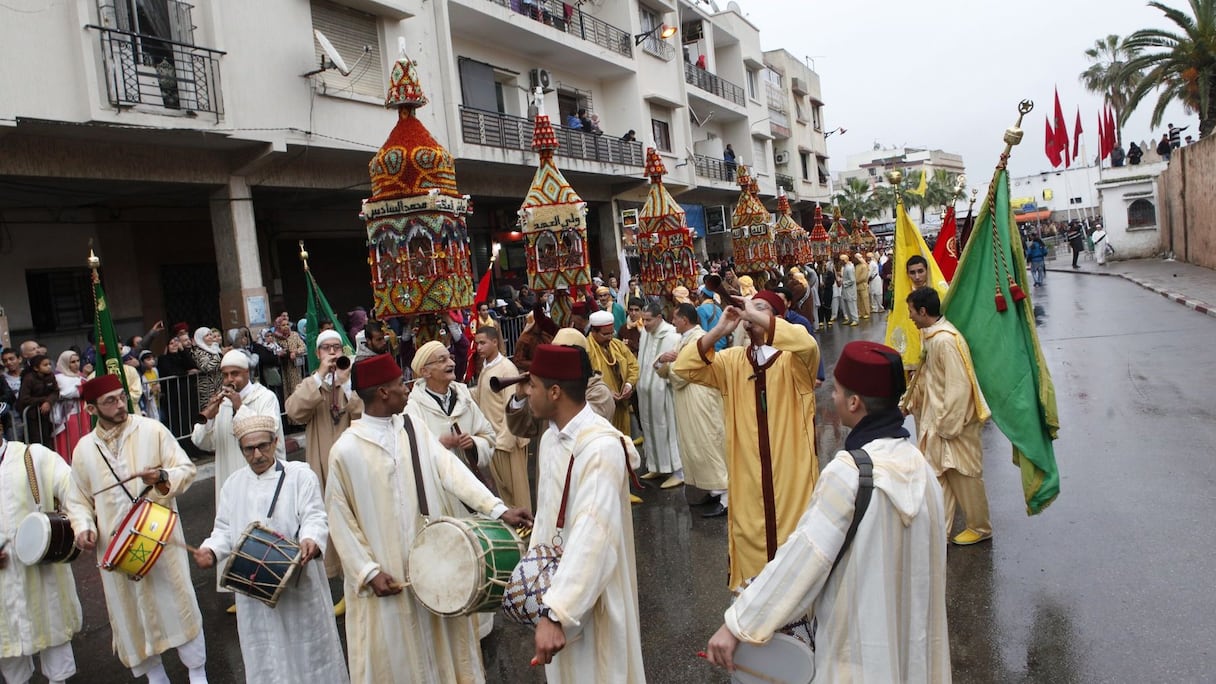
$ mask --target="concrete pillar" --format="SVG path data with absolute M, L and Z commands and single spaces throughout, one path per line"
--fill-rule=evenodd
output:
M 587 218 L 589 225 L 597 225 L 601 260 L 599 265 L 592 263 L 591 268 L 593 275 L 597 270 L 603 273 L 605 284 L 609 273 L 616 273 L 619 277 L 621 244 L 620 231 L 617 221 L 614 201 L 601 204 L 598 210 L 590 212 Z
M 231 176 L 225 186 L 212 194 L 210 201 L 212 227 L 220 289 L 220 309 L 223 329 L 248 326 L 255 332 L 268 325 L 273 314 L 269 312 L 268 295 L 262 275 L 260 255 L 251 192 L 244 176 Z

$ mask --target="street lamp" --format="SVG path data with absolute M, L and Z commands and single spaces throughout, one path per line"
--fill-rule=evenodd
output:
M 824 134 L 825 139 L 830 137 L 835 134 L 840 133 L 838 134 L 843 134 L 847 133 L 847 129 L 841 127 L 837 127 L 836 129 L 829 131 Z
M 664 24 L 660 24 L 647 31 L 635 35 L 635 46 L 639 46 L 648 38 L 657 33 L 660 39 L 665 40 L 675 35 L 679 27 Z

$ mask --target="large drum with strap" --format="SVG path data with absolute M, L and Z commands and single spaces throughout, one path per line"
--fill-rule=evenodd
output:
M 20 522 L 15 540 L 15 548 L 17 559 L 26 566 L 55 563 L 70 563 L 76 559 L 81 550 L 75 545 L 73 529 L 66 515 L 58 512 L 31 512 Z
M 418 533 L 411 548 L 406 569 L 408 582 L 419 601 L 433 613 L 444 616 L 464 616 L 479 612 L 493 612 L 501 605 L 507 581 L 523 555 L 525 546 L 518 534 L 502 521 L 474 518 L 460 519 L 440 516 L 432 520 Z
M 281 594 L 288 582 L 300 568 L 302 553 L 300 546 L 295 540 L 289 539 L 259 522 L 254 520 L 245 530 L 237 547 L 227 560 L 221 578 L 221 586 L 258 600 L 272 608 L 276 606 Z
M 118 571 L 128 575 L 136 581 L 145 577 L 159 559 L 178 521 L 178 512 L 145 498 L 139 498 L 114 532 L 101 564 L 101 568 L 108 571 Z

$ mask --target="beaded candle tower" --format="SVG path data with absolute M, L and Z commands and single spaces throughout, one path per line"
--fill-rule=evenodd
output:
M 694 292 L 698 287 L 699 273 L 693 250 L 693 235 L 687 225 L 685 212 L 665 188 L 662 179 L 667 171 L 656 149 L 652 147 L 647 149 L 646 173 L 651 180 L 647 199 L 639 214 L 640 230 L 638 240 L 641 263 L 640 281 L 645 295 L 667 297 L 675 287 L 683 286 Z
M 810 247 L 813 259 L 816 261 L 821 261 L 830 260 L 831 254 L 830 237 L 825 229 L 826 221 L 823 215 L 821 207 L 817 204 L 814 211 L 813 225 L 809 237 Z
M 760 273 L 777 268 L 777 260 L 771 224 L 771 216 L 758 197 L 754 189 L 756 184 L 751 177 L 748 168 L 741 163 L 737 167 L 737 181 L 741 189 L 739 200 L 732 215 L 732 242 L 736 272 L 740 274 L 749 274 Z
M 830 235 L 831 241 L 830 243 L 833 255 L 837 257 L 841 254 L 851 254 L 851 235 L 841 214 L 839 207 L 834 207 L 834 215 L 833 228 Z
M 559 143 L 548 116 L 544 114 L 542 91 L 538 87 L 535 96 L 537 114 L 535 118 L 532 147 L 539 155 L 539 163 L 530 188 L 518 213 L 518 223 L 525 237 L 525 252 L 529 287 L 538 292 L 553 291 L 563 287 L 576 292 L 591 284 L 587 246 L 586 204 L 563 176 L 554 159 Z M 558 310 L 551 314 L 560 324 L 569 320 L 570 298 L 557 296 L 555 303 Z
M 472 211 L 469 197 L 458 192 L 453 161 L 449 152 L 435 140 L 417 116 L 417 110 L 428 102 L 421 88 L 415 64 L 403 52 L 392 69 L 385 107 L 398 109 L 398 120 L 385 143 L 369 164 L 373 195 L 363 202 L 361 217 L 366 221 L 375 319 L 412 316 L 422 338 L 442 338 L 446 332 L 446 312 L 472 306 L 474 291 L 465 217 Z
M 779 265 L 786 268 L 797 265 L 808 263 L 810 259 L 809 241 L 806 231 L 790 216 L 791 208 L 784 189 L 779 187 L 778 196 L 777 214 L 774 229 L 777 258 Z

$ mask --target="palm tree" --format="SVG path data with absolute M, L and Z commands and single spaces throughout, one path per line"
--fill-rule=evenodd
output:
M 1092 64 L 1080 74 L 1080 80 L 1089 91 L 1102 95 L 1105 102 L 1111 105 L 1117 122 L 1121 122 L 1122 113 L 1126 110 L 1129 97 L 1141 80 L 1143 74 L 1138 70 L 1130 70 L 1126 68 L 1128 62 L 1139 55 L 1139 49 L 1128 47 L 1128 39 L 1112 34 L 1103 39 L 1096 40 L 1094 46 L 1086 50 L 1084 54 Z M 1116 128 L 1116 140 L 1121 146 L 1121 126 L 1117 123 Z
M 1190 14 L 1155 1 L 1147 4 L 1159 10 L 1177 26 L 1177 32 L 1160 29 L 1142 29 L 1135 32 L 1125 41 L 1125 47 L 1139 53 L 1125 63 L 1123 70 L 1126 74 L 1143 71 L 1143 77 L 1130 94 L 1120 122 L 1125 123 L 1128 116 L 1144 99 L 1151 90 L 1159 90 L 1157 102 L 1153 110 L 1151 124 L 1159 127 L 1167 105 L 1177 100 L 1199 116 L 1199 134 L 1202 138 L 1216 128 L 1216 0 L 1189 0 Z
M 942 169 L 935 169 L 928 181 L 925 196 L 925 206 L 930 207 L 944 207 L 953 205 L 956 198 L 955 186 L 958 176 Z M 922 223 L 924 221 L 922 209 Z
M 871 195 L 869 183 L 863 178 L 848 178 L 844 187 L 834 198 L 835 203 L 840 207 L 843 216 L 849 220 L 860 220 L 877 216 L 880 212 Z

